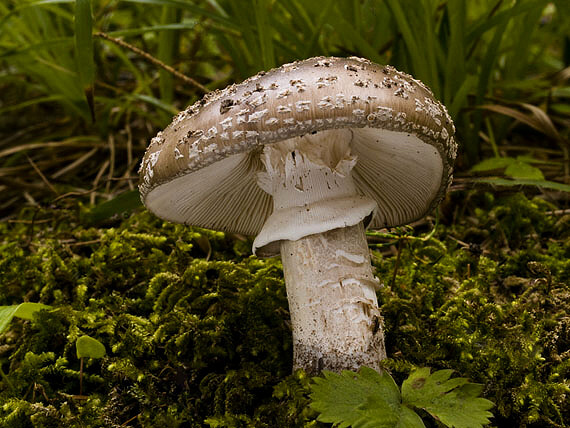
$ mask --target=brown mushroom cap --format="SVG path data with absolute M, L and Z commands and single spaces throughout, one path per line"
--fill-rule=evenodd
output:
M 211 93 L 176 116 L 171 124 L 151 141 L 141 165 L 139 187 L 143 203 L 159 217 L 176 222 L 256 236 L 273 210 L 272 198 L 257 185 L 257 174 L 264 169 L 259 156 L 264 145 L 315 132 L 348 127 L 353 132 L 352 149 L 359 159 L 352 173 L 360 193 L 375 200 L 379 206 L 369 226 L 382 227 L 405 224 L 422 217 L 439 203 L 451 181 L 453 162 L 456 156 L 457 145 L 454 139 L 454 126 L 445 108 L 425 85 L 390 66 L 382 66 L 360 58 L 333 58 L 319 57 L 284 65 L 267 72 L 262 72 L 241 83 Z

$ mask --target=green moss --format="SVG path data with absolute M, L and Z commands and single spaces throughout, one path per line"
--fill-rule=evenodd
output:
M 552 208 L 539 200 L 528 201 L 520 194 L 500 201 L 489 211 L 477 210 L 477 217 L 467 220 L 490 234 L 476 234 L 464 223 L 441 228 L 437 235 L 449 250 L 434 264 L 417 263 L 418 249 L 408 247 L 402 252 L 396 284 L 392 287 L 384 287 L 380 292 L 387 333 L 388 355 L 393 357 L 387 364 L 396 370 L 408 371 L 412 365 L 452 368 L 474 381 L 485 384 L 487 396 L 496 403 L 496 423 L 500 426 L 565 426 L 570 420 L 568 373 L 570 290 L 568 279 L 568 239 L 555 234 L 556 218 L 544 215 L 544 211 Z M 394 267 L 390 260 L 383 260 L 378 267 L 387 273 Z M 458 247 L 458 240 L 471 246 Z
M 84 228 L 71 210 L 36 212 L 36 219 L 44 219 L 30 232 L 29 224 L 1 224 L 0 305 L 31 301 L 53 305 L 52 311 L 41 311 L 33 322 L 15 320 L 0 340 L 0 364 L 12 386 L 0 383 L 0 427 L 108 426 L 319 427 L 307 405 L 309 380 L 301 371 L 291 375 L 291 341 L 286 297 L 279 260 L 260 260 L 248 255 L 251 242 L 215 232 L 163 222 L 146 212 L 138 212 L 109 228 Z M 544 214 L 553 207 L 538 199 L 529 201 L 521 194 L 498 200 L 488 194 L 472 193 L 461 202 L 466 211 L 453 223 L 440 225 L 432 238 L 419 240 L 408 236 L 402 243 L 393 285 L 396 257 L 373 257 L 379 274 L 385 284 L 378 295 L 386 323 L 387 365 L 400 382 L 413 366 L 455 369 L 459 375 L 484 384 L 486 397 L 496 402 L 496 426 L 564 426 L 570 423 L 569 393 L 570 305 L 570 241 L 567 220 Z M 85 333 L 103 343 L 108 351 L 104 359 L 85 360 L 83 386 L 87 399 L 79 399 L 79 362 L 75 354 L 75 340 Z
M 165 223 L 144 212 L 125 220 L 118 228 L 83 230 L 79 225 L 62 239 L 59 231 L 46 230 L 24 250 L 15 243 L 26 229 L 15 227 L 6 231 L 13 239 L 2 244 L 1 272 L 7 286 L 1 297 L 3 304 L 25 300 L 41 301 L 58 308 L 51 312 L 43 311 L 32 324 L 16 324 L 4 338 L 3 366 L 16 390 L 3 390 L 4 401 L 26 398 L 31 405 L 15 412 L 16 404 L 0 408 L 1 419 L 15 427 L 30 424 L 35 413 L 37 426 L 48 426 L 45 417 L 84 423 L 82 410 L 87 404 L 75 401 L 75 406 L 64 415 L 62 406 L 79 390 L 79 362 L 74 354 L 74 342 L 81 334 L 88 334 L 106 345 L 109 355 L 101 360 L 89 360 L 85 366 L 84 390 L 99 401 L 101 413 L 106 415 L 106 423 L 120 425 L 134 417 L 146 426 L 192 424 L 198 426 L 209 416 L 231 414 L 253 415 L 257 408 L 270 402 L 273 387 L 291 372 L 291 346 L 281 268 L 276 260 L 263 261 L 232 252 L 233 242 L 223 234 Z M 32 398 L 25 393 L 33 385 L 41 385 L 45 393 Z M 37 403 L 53 406 L 39 409 Z M 203 259 L 210 252 L 211 260 Z

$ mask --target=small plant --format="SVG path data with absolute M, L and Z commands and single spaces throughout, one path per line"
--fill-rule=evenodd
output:
M 4 333 L 7 330 L 10 323 L 14 317 L 17 317 L 28 320 L 32 320 L 35 312 L 44 309 L 50 309 L 50 306 L 38 303 L 29 302 L 25 302 L 20 304 L 8 306 L 0 306 L 0 334 Z M 0 376 L 13 391 L 13 386 L 0 366 Z
M 454 370 L 441 370 L 430 374 L 430 368 L 422 368 L 415 371 L 404 381 L 400 390 L 391 376 L 386 371 L 381 374 L 370 368 L 362 367 L 358 373 L 347 371 L 338 374 L 331 372 L 324 372 L 324 378 L 315 378 L 315 382 L 311 387 L 311 407 L 320 413 L 318 421 L 332 423 L 339 428 L 379 428 L 386 427 L 417 428 L 426 427 L 416 409 L 421 409 L 446 426 L 457 428 L 478 428 L 488 423 L 492 415 L 488 410 L 494 405 L 491 401 L 478 397 L 482 389 L 482 385 L 470 383 L 466 378 L 449 378 Z
M 76 348 L 77 356 L 80 360 L 80 390 L 79 397 L 83 397 L 83 374 L 84 358 L 92 358 L 96 359 L 101 358 L 106 354 L 106 350 L 103 344 L 97 340 L 89 336 L 85 335 L 78 338 L 76 342 Z
M 548 165 L 549 161 L 540 161 L 528 156 L 504 157 L 495 157 L 486 159 L 474 166 L 470 171 L 477 173 L 485 173 L 489 174 L 501 171 L 504 177 L 498 176 L 486 176 L 475 179 L 477 181 L 502 186 L 536 186 L 544 188 L 566 192 L 570 192 L 570 185 L 546 180 L 542 171 L 531 164 L 536 163 L 544 163 Z
M 0 334 L 2 334 L 8 327 L 13 318 L 13 317 L 17 317 L 28 320 L 32 320 L 34 313 L 42 309 L 50 309 L 50 306 L 38 303 L 27 302 L 19 304 L 8 306 L 0 306 Z

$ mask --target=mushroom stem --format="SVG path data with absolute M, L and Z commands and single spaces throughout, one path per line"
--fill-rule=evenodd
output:
M 373 274 L 363 224 L 359 224 L 305 237 L 295 241 L 281 241 L 281 253 L 293 330 L 294 356 L 294 368 L 302 368 L 310 374 L 318 374 L 324 369 L 339 372 L 343 370 L 356 370 L 361 366 L 367 366 L 380 371 L 380 361 L 386 357 L 381 317 L 376 296 L 378 282 Z
M 351 151 L 352 132 L 348 130 L 332 130 L 288 140 L 264 148 L 262 160 L 266 170 L 258 175 L 258 185 L 273 197 L 274 210 L 254 242 L 254 251 L 262 255 L 281 252 L 293 331 L 294 353 L 294 367 L 304 369 L 311 374 L 316 374 L 325 369 L 339 372 L 343 370 L 355 370 L 364 365 L 380 370 L 380 360 L 386 357 L 383 338 L 382 321 L 375 294 L 379 284 L 373 274 L 363 221 L 371 217 L 376 206 L 376 202 L 358 194 L 352 175 L 352 170 L 358 159 Z

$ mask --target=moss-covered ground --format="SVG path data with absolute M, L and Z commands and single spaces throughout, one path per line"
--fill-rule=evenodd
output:
M 0 339 L 0 427 L 319 427 L 308 405 L 309 379 L 301 372 L 291 373 L 291 336 L 281 265 L 278 259 L 261 260 L 251 256 L 249 239 L 163 222 L 144 210 L 96 227 L 86 227 L 81 219 L 85 209 L 71 202 L 32 211 L 23 211 L 18 220 L 0 224 L 0 305 L 11 305 L 26 301 L 45 303 L 54 309 L 40 311 L 32 322 L 15 318 Z M 553 212 L 558 208 L 540 199 L 517 194 L 498 196 L 480 191 L 454 193 L 443 209 L 433 236 L 431 222 L 409 229 L 369 237 L 375 265 L 384 285 L 378 295 L 384 317 L 388 355 L 386 367 L 399 383 L 415 365 L 454 369 L 459 375 L 485 385 L 484 395 L 495 403 L 493 425 L 499 427 L 570 427 L 570 216 Z M 85 333 L 105 344 L 106 357 L 86 360 L 83 370 L 83 396 L 80 396 L 80 365 L 75 348 L 76 339 Z

